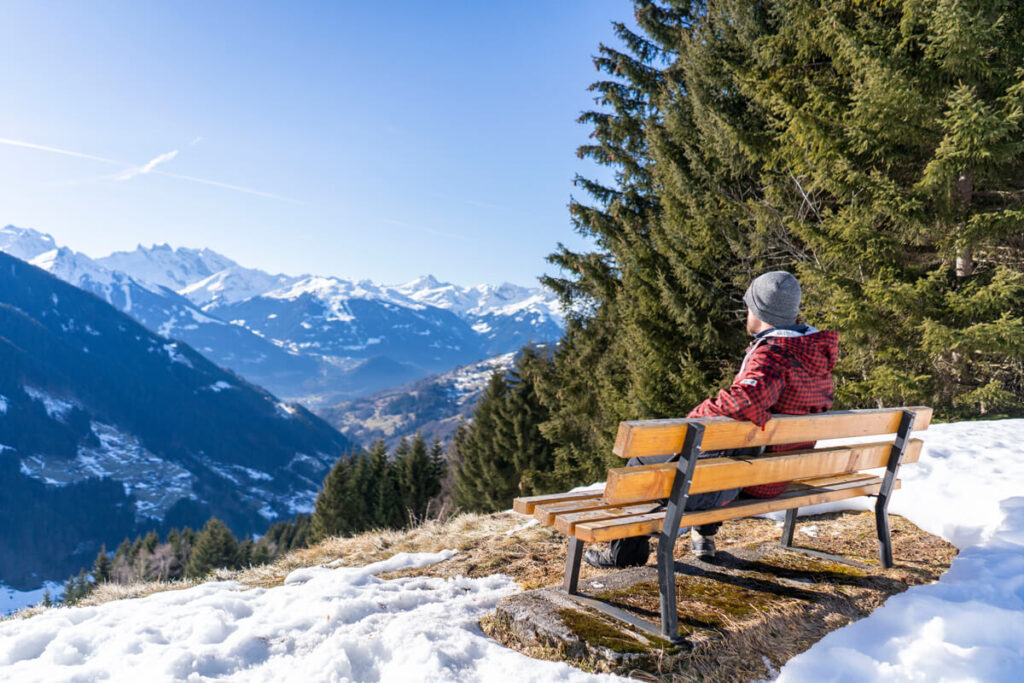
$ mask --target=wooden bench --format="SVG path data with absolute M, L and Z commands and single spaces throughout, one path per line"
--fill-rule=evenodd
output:
M 773 417 L 763 429 L 751 423 L 724 418 L 652 420 L 620 423 L 613 453 L 623 458 L 678 454 L 676 462 L 610 469 L 604 489 L 516 498 L 513 508 L 561 531 L 569 537 L 563 589 L 575 599 L 659 637 L 678 640 L 673 553 L 679 529 L 777 511 L 787 510 L 781 541 L 782 547 L 857 565 L 849 560 L 792 545 L 799 507 L 863 496 L 874 496 L 880 564 L 887 569 L 893 565 L 888 513 L 892 492 L 899 487 L 898 467 L 918 461 L 923 442 L 910 437 L 912 430 L 926 430 L 933 416 L 931 407 L 912 407 L 871 410 L 836 411 L 811 415 Z M 648 534 L 658 534 L 657 560 L 660 594 L 661 629 L 612 605 L 579 593 L 578 579 L 584 544 Z M 793 481 L 784 493 L 772 499 L 739 499 L 716 509 L 684 512 L 688 495 L 778 482 Z M 847 438 L 878 437 L 884 434 L 894 437 L 854 445 L 772 453 L 757 457 L 718 457 L 698 459 L 702 452 Z M 885 467 L 881 477 L 863 471 Z

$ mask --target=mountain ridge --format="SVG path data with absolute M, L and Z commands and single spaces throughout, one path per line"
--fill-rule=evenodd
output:
M 237 534 L 261 533 L 271 521 L 310 510 L 321 480 L 335 460 L 355 448 L 354 444 L 301 406 L 286 404 L 272 394 L 219 367 L 183 342 L 163 338 L 100 298 L 6 253 L 0 253 L 0 464 L 6 485 L 0 488 L 0 505 L 9 523 L 0 526 L 0 579 L 12 585 L 33 585 L 31 577 L 57 578 L 91 560 L 100 543 L 113 544 L 140 527 L 199 525 L 213 513 L 222 518 Z
M 173 248 L 166 244 L 115 253 L 97 260 L 56 244 L 52 237 L 27 228 L 0 227 L 0 249 L 50 270 L 75 285 L 95 293 L 160 334 L 180 338 L 216 362 L 285 397 L 321 405 L 394 386 L 395 379 L 407 381 L 514 350 L 527 343 L 551 341 L 561 336 L 563 320 L 553 293 L 509 284 L 460 287 L 428 275 L 397 286 L 330 276 L 271 274 L 244 266 L 210 249 Z

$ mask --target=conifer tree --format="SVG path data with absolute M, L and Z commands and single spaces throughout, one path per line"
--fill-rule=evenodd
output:
M 453 450 L 456 456 L 455 503 L 464 510 L 494 511 L 508 508 L 516 495 L 528 495 L 551 486 L 549 473 L 553 466 L 552 444 L 541 434 L 540 425 L 549 418 L 548 410 L 542 401 L 539 385 L 541 377 L 552 372 L 552 362 L 548 352 L 529 346 L 521 350 L 512 369 L 507 374 L 495 371 L 473 414 L 473 422 L 458 429 L 453 441 Z
M 353 532 L 362 531 L 372 528 L 374 521 L 374 506 L 378 496 L 377 489 L 378 483 L 372 470 L 370 454 L 361 450 L 354 458 L 350 480 L 350 504 L 351 528 Z M 386 447 L 382 441 L 378 441 L 371 447 L 373 451 L 383 450 L 386 458 Z
M 456 455 L 457 465 L 455 484 L 455 504 L 463 510 L 489 512 L 507 508 L 516 493 L 518 484 L 512 452 L 513 440 L 510 425 L 502 422 L 501 411 L 508 389 L 502 371 L 494 371 L 474 411 L 472 424 L 458 427 L 451 446 Z
M 400 493 L 398 472 L 394 462 L 390 459 L 386 446 L 381 442 L 372 449 L 370 455 L 370 471 L 375 483 L 375 498 L 369 498 L 368 502 L 372 510 L 372 528 L 398 528 L 404 526 L 406 520 Z M 396 451 L 402 454 L 410 447 L 407 440 L 403 439 Z
M 310 525 L 311 538 L 315 542 L 331 536 L 349 535 L 354 529 L 352 525 L 353 521 L 351 477 L 353 466 L 350 456 L 341 456 L 335 463 L 324 479 L 322 488 L 316 499 L 314 511 Z
M 111 572 L 113 563 L 106 550 L 106 546 L 102 545 L 100 550 L 93 564 L 92 573 L 93 578 L 96 583 L 106 583 L 111 581 Z
M 196 535 L 195 540 L 185 574 L 189 577 L 201 577 L 218 568 L 233 568 L 237 567 L 239 547 L 237 540 L 225 524 L 216 518 L 210 518 L 200 533 Z
M 398 475 L 400 499 L 410 521 L 414 524 L 422 521 L 427 516 L 429 503 L 440 491 L 440 482 L 441 474 L 436 457 L 436 448 L 433 454 L 429 452 L 424 438 L 418 433 L 411 443 L 400 446 L 396 453 L 395 465 Z

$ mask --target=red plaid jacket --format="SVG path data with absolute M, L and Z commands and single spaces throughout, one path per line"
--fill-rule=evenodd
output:
M 838 349 L 838 334 L 833 331 L 818 331 L 808 325 L 793 329 L 773 329 L 756 338 L 748 349 L 740 369 L 731 386 L 720 391 L 716 397 L 705 400 L 690 412 L 689 417 L 724 416 L 740 420 L 747 420 L 763 427 L 774 413 L 800 415 L 828 411 L 834 403 L 834 386 L 831 373 L 836 361 Z M 768 498 L 778 495 L 788 486 L 789 482 L 778 483 L 746 488 L 743 492 L 756 497 Z M 815 442 L 772 446 L 767 451 L 774 452 L 813 447 Z

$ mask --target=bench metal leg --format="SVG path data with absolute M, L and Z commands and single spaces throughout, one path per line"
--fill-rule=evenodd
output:
M 781 538 L 781 545 L 788 548 L 793 546 L 793 544 L 798 508 L 792 508 L 794 509 L 787 510 Z
M 667 639 L 673 643 L 679 643 L 682 639 L 679 634 L 676 598 L 674 550 L 682 515 L 685 509 L 704 431 L 703 425 L 691 423 L 687 430 L 664 520 L 658 543 L 657 554 L 660 600 L 661 626 L 660 630 L 652 624 L 614 606 L 578 592 L 578 578 L 584 543 L 574 536 L 569 539 L 564 589 L 573 599 L 632 625 L 652 635 Z
M 691 423 L 687 430 L 678 464 L 659 539 L 657 551 L 662 636 L 672 642 L 680 641 L 676 603 L 674 550 L 682 516 L 685 510 L 697 460 L 699 456 L 704 430 L 703 425 Z
M 787 550 L 800 553 L 866 569 L 871 569 L 868 565 L 839 556 L 807 548 L 804 548 L 793 545 L 797 517 L 798 515 L 798 508 L 787 510 L 780 543 L 783 548 Z
M 578 594 L 578 582 L 584 543 L 574 536 L 569 538 L 567 553 L 566 567 L 563 585 L 564 590 L 570 595 Z
M 888 506 L 902 460 L 912 431 L 915 418 L 915 412 L 908 410 L 904 410 L 896 437 L 893 444 L 886 472 L 878 494 L 875 508 L 877 535 L 879 543 L 879 559 L 882 567 L 888 569 L 894 565 L 891 541 L 890 525 L 888 515 Z
M 661 622 L 661 634 L 672 642 L 679 639 L 678 617 L 676 605 L 676 594 L 674 552 L 675 538 L 662 533 L 659 539 L 657 551 L 657 557 Z

